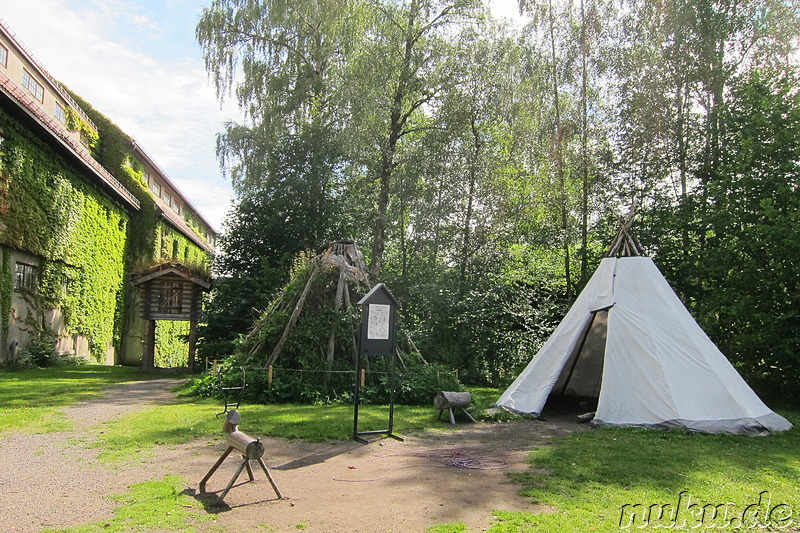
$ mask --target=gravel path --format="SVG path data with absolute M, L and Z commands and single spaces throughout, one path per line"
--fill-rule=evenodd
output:
M 213 521 L 195 526 L 198 533 L 280 532 L 341 533 L 423 532 L 434 524 L 462 522 L 474 533 L 487 528 L 492 519 L 492 510 L 551 512 L 519 495 L 520 486 L 508 479 L 506 472 L 535 472 L 524 462 L 531 448 L 548 444 L 553 437 L 587 429 L 571 420 L 530 421 L 495 424 L 465 424 L 406 436 L 403 442 L 388 438 L 362 445 L 352 441 L 317 443 L 262 437 L 266 452 L 264 458 L 284 498 L 277 499 L 261 470 L 254 468 L 255 482 L 248 482 L 244 473 L 222 502 L 216 497 L 229 481 L 240 461 L 232 454 L 209 480 L 206 494 L 199 494 L 197 485 L 227 447 L 220 434 L 179 446 L 156 448 L 153 457 L 132 464 L 108 466 L 97 462 L 98 450 L 83 445 L 102 429 L 102 423 L 153 405 L 173 401 L 177 379 L 159 379 L 112 386 L 103 397 L 63 409 L 74 425 L 69 431 L 37 435 L 11 434 L 0 439 L 0 532 L 38 533 L 44 528 L 69 527 L 112 519 L 114 504 L 105 495 L 126 492 L 131 484 L 175 474 L 190 481 L 184 491 L 196 498 L 195 512 L 212 514 Z M 428 457 L 452 454 L 459 459 L 473 456 L 499 468 L 471 469 L 444 465 Z M 248 427 L 244 412 L 241 430 L 258 437 L 257 428 Z
M 69 431 L 41 434 L 13 433 L 0 439 L 0 526 L 3 532 L 37 532 L 44 528 L 61 527 L 109 519 L 115 504 L 105 498 L 106 494 L 124 492 L 129 485 L 156 477 L 152 470 L 143 470 L 137 467 L 119 467 L 111 471 L 108 466 L 96 463 L 99 450 L 84 447 L 80 445 L 98 431 L 102 423 L 150 406 L 174 401 L 175 395 L 171 392 L 181 381 L 173 379 L 160 379 L 126 383 L 110 387 L 101 398 L 83 402 L 62 410 L 75 425 Z

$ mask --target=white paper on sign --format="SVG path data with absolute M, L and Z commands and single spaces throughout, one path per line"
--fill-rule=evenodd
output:
M 384 304 L 369 304 L 367 338 L 370 339 L 389 339 L 390 305 Z

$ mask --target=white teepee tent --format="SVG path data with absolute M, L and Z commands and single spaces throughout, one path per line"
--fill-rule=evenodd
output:
M 599 425 L 640 426 L 671 428 L 680 427 L 699 432 L 756 434 L 790 429 L 792 424 L 766 407 L 694 320 L 650 258 L 642 256 L 605 257 L 561 323 L 531 362 L 498 400 L 498 405 L 511 411 L 539 415 L 551 391 L 599 399 L 593 423 Z M 620 252 L 619 243 L 627 242 L 636 251 L 639 244 L 627 233 L 630 217 L 608 255 Z

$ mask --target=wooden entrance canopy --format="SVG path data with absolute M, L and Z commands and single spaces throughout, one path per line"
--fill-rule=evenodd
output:
M 190 321 L 188 366 L 191 371 L 195 367 L 196 327 L 202 311 L 203 292 L 211 289 L 211 278 L 196 275 L 183 265 L 175 263 L 162 263 L 149 268 L 140 274 L 132 276 L 132 284 L 140 289 L 141 302 L 139 315 L 146 321 L 145 341 L 142 362 L 142 368 L 149 369 L 154 367 L 155 343 L 155 320 Z

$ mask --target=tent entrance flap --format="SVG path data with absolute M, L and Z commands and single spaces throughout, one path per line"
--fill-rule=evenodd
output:
M 553 389 L 554 393 L 563 395 L 590 398 L 598 398 L 600 393 L 607 335 L 608 317 L 609 309 L 603 309 L 592 313 L 582 332 L 578 343 L 566 363 Z

